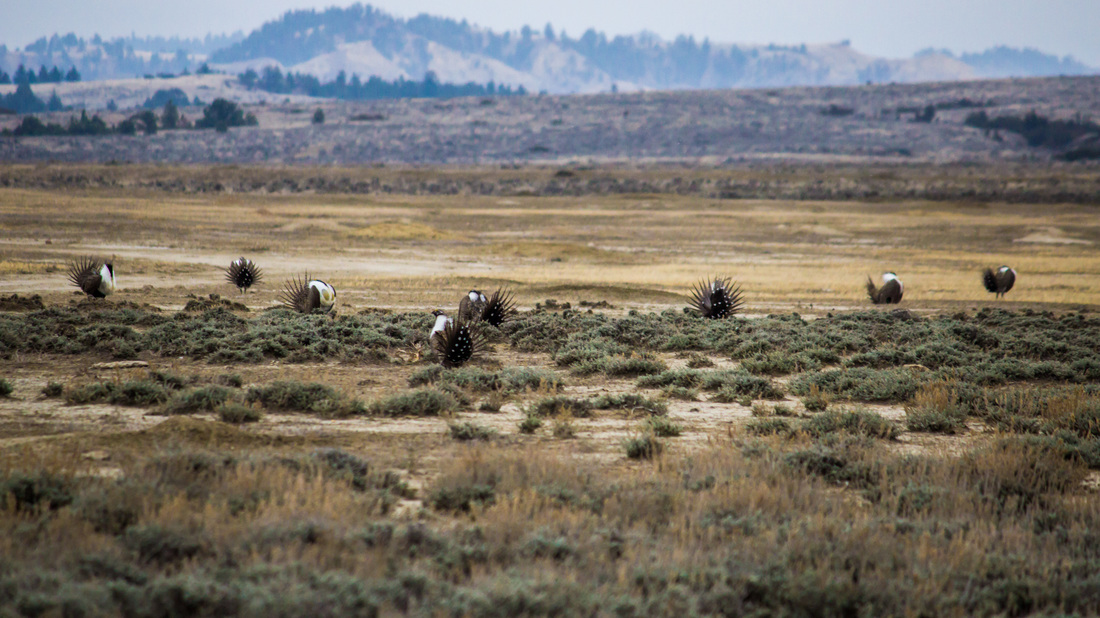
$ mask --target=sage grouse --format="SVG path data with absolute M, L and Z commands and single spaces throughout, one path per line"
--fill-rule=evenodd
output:
M 460 301 L 457 317 L 461 320 L 471 322 L 475 322 L 479 320 L 483 310 L 487 303 L 487 297 L 481 291 L 475 290 L 470 290 L 466 296 Z
M 458 315 L 459 320 L 471 322 L 487 322 L 493 326 L 498 327 L 508 320 L 516 313 L 514 297 L 511 292 L 503 288 L 498 288 L 491 296 L 487 297 L 481 291 L 471 290 L 460 303 Z
M 1016 278 L 1016 274 L 1015 270 L 1006 265 L 1002 265 L 996 272 L 991 268 L 986 268 L 982 278 L 984 286 L 988 291 L 995 294 L 999 298 L 1012 289 Z
M 482 343 L 481 336 L 476 326 L 476 322 L 468 322 L 461 319 L 455 320 L 449 317 L 442 311 L 432 311 L 436 319 L 429 337 L 429 341 L 431 348 L 439 358 L 441 364 L 446 368 L 459 367 L 481 351 Z
M 296 278 L 286 282 L 280 300 L 284 306 L 298 312 L 307 314 L 319 309 L 326 313 L 331 311 L 336 301 L 336 292 L 332 286 L 320 280 L 310 279 L 307 273 L 304 277 Z
M 743 307 L 743 301 L 740 286 L 734 286 L 729 278 L 722 278 L 716 277 L 710 280 L 703 280 L 693 286 L 692 291 L 692 310 L 703 317 L 713 319 L 723 319 L 733 315 Z
M 87 295 L 96 298 L 104 298 L 115 291 L 116 283 L 112 262 L 103 263 L 91 257 L 83 257 L 71 262 L 68 273 L 70 281 Z
M 874 304 L 896 304 L 900 302 L 902 298 L 904 290 L 903 284 L 894 272 L 887 272 L 882 275 L 883 283 L 881 287 L 876 288 L 869 276 L 866 285 L 867 293 Z
M 242 256 L 238 259 L 232 262 L 226 271 L 226 280 L 238 288 L 241 293 L 245 293 L 253 284 L 259 283 L 262 279 L 262 271 L 257 267 L 255 263 Z

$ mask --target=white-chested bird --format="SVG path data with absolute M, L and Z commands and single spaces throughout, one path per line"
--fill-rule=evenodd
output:
M 991 268 L 986 268 L 983 274 L 982 278 L 984 286 L 989 292 L 994 293 L 997 298 L 1003 297 L 1005 293 L 1011 290 L 1016 279 L 1016 271 L 1005 264 L 995 271 Z
M 114 292 L 116 288 L 116 282 L 112 262 L 103 263 L 91 257 L 83 257 L 71 262 L 68 273 L 70 281 L 87 295 L 96 298 L 104 298 Z
M 463 298 L 460 303 L 457 317 L 461 320 L 473 323 L 480 320 L 484 308 L 486 307 L 487 301 L 485 294 L 478 290 L 471 290 Z
M 446 368 L 459 367 L 481 351 L 483 344 L 481 334 L 475 323 L 451 319 L 443 311 L 432 311 L 436 319 L 429 337 L 430 346 L 439 359 L 441 364 Z
M 263 274 L 260 268 L 258 268 L 254 262 L 242 256 L 230 264 L 226 271 L 226 277 L 227 281 L 236 286 L 241 293 L 245 293 L 251 286 L 261 281 Z
M 883 283 L 881 287 L 876 287 L 869 276 L 867 280 L 866 287 L 868 295 L 874 304 L 896 304 L 900 302 L 902 298 L 904 290 L 903 284 L 894 272 L 887 272 L 882 275 Z
M 723 319 L 731 316 L 741 309 L 744 303 L 742 298 L 740 286 L 732 285 L 730 278 L 722 278 L 716 277 L 709 280 L 703 280 L 693 286 L 692 291 L 692 310 L 703 317 L 711 319 Z
M 281 297 L 281 301 L 284 306 L 300 313 L 311 313 L 318 309 L 326 313 L 332 310 L 336 301 L 336 293 L 334 287 L 319 279 L 310 279 L 308 273 L 303 277 L 299 277 L 286 282 Z

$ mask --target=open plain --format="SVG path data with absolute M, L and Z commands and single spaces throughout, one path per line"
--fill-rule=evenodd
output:
M 0 170 L 0 377 L 11 391 L 0 399 L 0 611 L 8 615 L 792 615 L 1094 615 L 1100 607 L 1100 196 L 1094 167 L 1043 163 L 1024 168 L 1001 166 L 636 167 L 326 168 L 10 165 Z M 453 311 L 468 289 L 514 291 L 520 312 L 499 328 L 485 327 L 488 344 L 479 357 L 456 370 L 438 366 L 426 342 L 434 308 Z M 732 320 L 708 321 L 686 312 L 691 284 L 717 274 L 740 283 L 746 307 Z M 299 315 L 278 307 L 283 281 L 306 272 L 336 286 L 336 315 Z M 67 262 L 83 254 L 113 259 L 120 290 L 106 299 L 85 299 L 66 279 Z M 871 306 L 863 283 L 892 270 L 906 283 L 900 306 Z M 264 280 L 244 295 L 224 281 L 224 269 L 241 254 L 258 262 Z M 1002 301 L 981 287 L 982 268 L 1014 266 L 1020 278 Z

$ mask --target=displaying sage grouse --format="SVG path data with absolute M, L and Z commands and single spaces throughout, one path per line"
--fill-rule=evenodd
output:
M 703 280 L 693 286 L 692 291 L 692 307 L 693 311 L 705 318 L 716 319 L 723 319 L 733 315 L 742 308 L 743 304 L 740 287 L 732 284 L 730 278 L 722 278 L 716 277 L 710 280 Z
M 475 290 L 470 290 L 466 296 L 461 299 L 457 316 L 459 320 L 471 322 L 479 321 L 483 310 L 487 304 L 487 297 L 481 291 Z
M 513 317 L 516 313 L 514 296 L 512 292 L 503 288 L 499 288 L 486 299 L 484 295 L 479 292 L 482 304 L 476 320 L 488 323 L 495 327 L 499 327 Z M 460 319 L 462 316 L 462 309 L 460 304 Z M 475 291 L 471 291 L 470 299 Z
M 262 279 L 262 271 L 257 267 L 255 263 L 243 256 L 233 261 L 226 271 L 226 280 L 238 288 L 241 293 L 245 293 L 253 284 L 259 283 Z
M 70 281 L 87 295 L 96 298 L 104 298 L 115 291 L 116 283 L 112 262 L 104 263 L 90 257 L 83 257 L 71 262 L 68 273 Z
M 481 335 L 476 326 L 476 322 L 467 322 L 461 319 L 455 320 L 449 317 L 443 311 L 432 311 L 436 319 L 429 337 L 430 346 L 445 368 L 459 367 L 481 351 L 482 345 Z
M 1016 278 L 1016 274 L 1015 270 L 1006 265 L 1002 265 L 996 272 L 991 268 L 986 268 L 982 278 L 984 286 L 989 292 L 993 293 L 999 298 L 1012 289 Z
M 311 313 L 318 309 L 326 313 L 331 311 L 336 301 L 336 293 L 334 287 L 320 280 L 310 279 L 308 273 L 303 277 L 296 278 L 286 282 L 280 300 L 284 306 L 300 313 Z
M 882 275 L 883 283 L 881 287 L 876 287 L 869 276 L 866 285 L 867 293 L 874 304 L 898 304 L 902 299 L 904 288 L 903 284 L 894 272 L 887 272 Z

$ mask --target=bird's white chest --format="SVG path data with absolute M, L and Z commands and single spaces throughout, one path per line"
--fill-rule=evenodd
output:
M 438 332 L 443 332 L 450 321 L 449 317 L 445 315 L 441 315 L 437 317 L 431 333 L 432 336 Z
M 102 294 L 107 295 L 115 291 L 116 287 L 116 282 L 112 271 L 104 265 L 100 270 L 101 282 L 100 280 L 99 290 Z
M 314 281 L 309 284 L 310 286 L 318 291 L 321 303 L 323 306 L 328 307 L 334 304 L 335 300 L 335 292 L 332 287 L 320 281 Z

